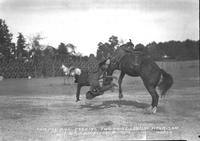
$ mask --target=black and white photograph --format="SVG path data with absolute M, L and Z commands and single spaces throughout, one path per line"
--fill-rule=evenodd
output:
M 199 0 L 0 0 L 0 141 L 136 141 L 140 140 L 153 141 L 200 141 L 200 91 L 199 56 Z

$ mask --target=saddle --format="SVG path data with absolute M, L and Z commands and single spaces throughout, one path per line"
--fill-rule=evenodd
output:
M 134 56 L 134 61 L 133 61 L 135 66 L 139 66 L 141 64 L 142 58 L 144 54 L 143 51 L 137 50 L 131 49 L 133 48 L 127 49 L 129 48 L 123 48 L 123 51 L 125 51 L 125 53 L 130 54 Z
M 135 51 L 133 52 L 134 60 L 134 64 L 135 66 L 139 66 L 141 64 L 142 60 L 142 58 L 144 54 L 142 51 Z

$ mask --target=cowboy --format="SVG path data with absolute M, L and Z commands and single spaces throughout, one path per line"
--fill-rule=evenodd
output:
M 91 99 L 97 96 L 102 95 L 105 91 L 110 90 L 114 91 L 114 87 L 119 87 L 116 84 L 110 81 L 105 83 L 106 78 L 111 78 L 113 81 L 113 77 L 114 79 L 118 79 L 116 77 L 112 76 L 107 76 L 107 73 L 106 72 L 111 62 L 110 63 L 110 59 L 106 59 L 108 60 L 104 60 L 103 62 L 99 63 L 98 71 L 97 73 L 95 72 L 91 72 L 89 75 L 90 86 L 91 86 L 89 91 L 86 93 L 86 97 L 87 99 Z
M 90 91 L 99 93 L 100 91 L 103 86 L 103 84 L 99 82 L 103 82 L 102 81 L 98 81 L 102 78 L 106 76 L 106 70 L 108 67 L 110 63 L 110 59 L 105 60 L 105 63 L 103 60 L 103 63 L 99 63 L 99 62 L 93 54 L 90 54 L 89 59 L 87 65 L 88 63 L 88 80 L 90 84 L 91 88 L 90 86 Z M 103 64 L 105 65 L 102 65 Z

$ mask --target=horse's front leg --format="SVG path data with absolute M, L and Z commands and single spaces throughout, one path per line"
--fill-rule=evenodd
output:
M 125 75 L 125 73 L 121 71 L 118 82 L 119 88 L 119 99 L 123 98 L 122 90 L 121 83 L 122 85 L 122 81 Z
M 83 86 L 78 83 L 77 85 L 76 98 L 76 102 L 80 101 L 80 91 L 82 87 Z

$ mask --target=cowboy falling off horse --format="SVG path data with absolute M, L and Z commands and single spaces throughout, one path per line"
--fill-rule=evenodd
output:
M 75 81 L 73 82 L 77 83 L 76 100 L 76 102 L 80 101 L 80 91 L 83 86 L 90 86 L 90 90 L 87 92 L 86 97 L 87 99 L 91 99 L 97 96 L 104 94 L 105 91 L 110 90 L 114 91 L 114 87 L 118 87 L 117 86 L 115 83 L 111 82 L 107 83 L 105 82 L 106 78 L 117 79 L 117 78 L 111 75 L 112 76 L 107 76 L 106 73 L 108 67 L 110 63 L 110 59 L 107 59 L 101 62 L 97 61 L 94 55 L 90 55 L 89 59 L 85 64 L 85 65 L 83 69 L 76 67 L 72 66 L 68 68 L 63 63 L 61 67 L 66 76 L 73 76 L 75 79 Z
M 69 69 L 65 69 L 64 65 L 61 67 L 66 74 L 69 75 L 74 76 L 75 80 L 75 83 L 77 83 L 76 101 L 79 101 L 81 87 L 86 86 L 90 86 L 90 90 L 86 94 L 86 99 L 92 99 L 97 96 L 104 94 L 105 91 L 115 89 L 113 88 L 118 86 L 114 83 L 112 81 L 117 78 L 112 75 L 115 70 L 120 70 L 120 74 L 118 82 L 119 88 L 119 99 L 123 98 L 121 83 L 125 75 L 128 75 L 134 77 L 140 77 L 143 82 L 145 87 L 152 97 L 152 101 L 151 106 L 147 110 L 151 113 L 156 113 L 158 104 L 159 96 L 156 90 L 157 87 L 160 92 L 161 97 L 165 96 L 167 91 L 170 89 L 173 84 L 173 79 L 171 75 L 162 69 L 160 69 L 158 65 L 154 62 L 152 58 L 139 49 L 135 49 L 133 44 L 130 39 L 126 44 L 124 44 L 117 48 L 113 56 L 108 58 L 101 62 L 98 62 L 94 56 L 95 55 L 91 55 L 88 60 L 86 69 L 82 69 L 74 67 L 70 67 Z

